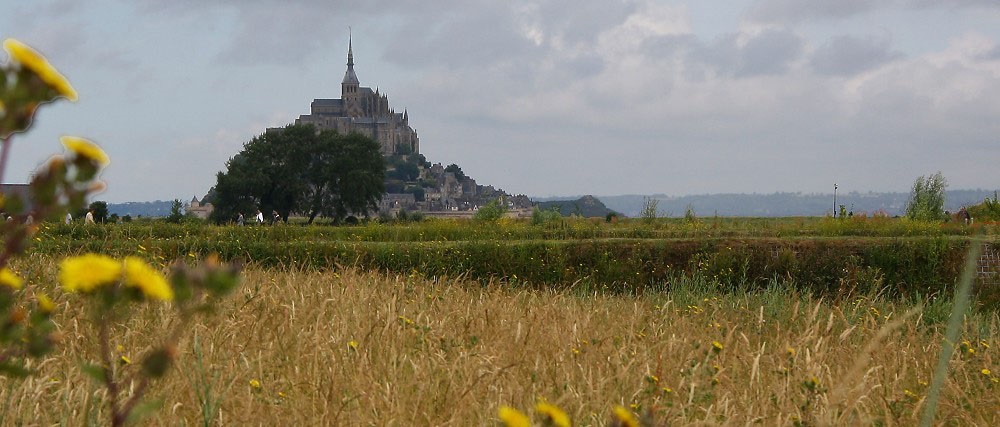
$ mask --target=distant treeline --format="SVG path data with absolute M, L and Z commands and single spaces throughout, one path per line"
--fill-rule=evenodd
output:
M 830 215 L 834 207 L 833 194 L 773 193 L 771 194 L 714 194 L 704 195 L 670 196 L 660 194 L 651 196 L 633 195 L 603 196 L 598 197 L 608 208 L 631 217 L 639 216 L 645 202 L 645 196 L 659 199 L 657 209 L 662 216 L 682 217 L 690 207 L 697 216 L 737 216 L 760 217 L 811 216 Z M 881 210 L 890 216 L 905 214 L 906 206 L 910 197 L 909 193 L 850 192 L 837 194 L 837 205 L 844 205 L 848 212 L 866 213 L 870 215 Z M 960 207 L 980 203 L 987 197 L 993 197 L 994 190 L 978 190 L 954 190 L 946 191 L 945 208 L 955 213 Z
M 134 218 L 139 216 L 146 217 L 164 217 L 169 215 L 172 207 L 172 201 L 159 201 L 143 202 L 108 203 L 108 214 L 116 214 L 121 217 L 128 215 Z

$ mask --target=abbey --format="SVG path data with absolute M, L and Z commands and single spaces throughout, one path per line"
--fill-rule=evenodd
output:
M 399 154 L 419 154 L 419 142 L 416 132 L 408 125 L 408 112 L 398 113 L 390 107 L 387 96 L 369 87 L 361 87 L 354 69 L 352 42 L 349 42 L 347 69 L 341 84 L 341 99 L 314 99 L 311 105 L 311 114 L 302 115 L 296 120 L 295 124 L 312 124 L 320 129 L 329 129 L 344 133 L 356 132 L 371 138 L 379 143 L 383 156 Z

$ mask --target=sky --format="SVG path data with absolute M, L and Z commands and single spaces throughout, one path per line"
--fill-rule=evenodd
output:
M 62 151 L 59 135 L 83 136 L 101 145 L 112 160 L 101 176 L 109 188 L 94 199 L 118 202 L 201 198 L 215 183 L 215 176 L 246 143 L 269 127 L 281 127 L 307 113 L 314 98 L 339 98 L 350 36 L 360 85 L 380 89 L 397 111 L 406 110 L 429 162 L 458 165 L 479 183 L 528 196 L 806 192 L 865 191 L 908 191 L 917 177 L 942 172 L 952 189 L 998 189 L 1000 183 L 1000 3 L 995 0 L 700 0 L 678 1 L 616 0 L 495 1 L 491 0 L 300 0 L 93 0 L 0 0 L 0 38 L 15 38 L 41 51 L 70 81 L 79 94 L 79 102 L 59 101 L 39 108 L 32 130 L 16 136 L 4 182 L 24 182 L 45 158 Z

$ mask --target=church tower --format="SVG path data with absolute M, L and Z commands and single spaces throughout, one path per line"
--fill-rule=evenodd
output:
M 347 110 L 348 115 L 352 117 L 357 117 L 361 115 L 362 111 L 359 102 L 359 87 L 360 83 L 354 70 L 354 66 L 352 40 L 349 38 L 349 46 L 347 68 L 342 84 L 342 99 Z

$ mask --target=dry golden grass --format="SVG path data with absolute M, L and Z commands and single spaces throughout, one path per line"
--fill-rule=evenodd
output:
M 616 296 L 530 290 L 456 280 L 429 281 L 417 276 L 384 275 L 347 269 L 336 272 L 248 268 L 242 290 L 182 340 L 177 367 L 151 389 L 148 400 L 162 399 L 162 407 L 148 414 L 145 424 L 190 425 L 206 423 L 198 394 L 207 388 L 222 403 L 207 422 L 220 425 L 495 425 L 498 406 L 509 405 L 529 413 L 539 398 L 564 408 L 578 425 L 605 425 L 615 404 L 630 407 L 656 425 L 693 423 L 789 425 L 798 422 L 823 425 L 916 424 L 940 349 L 941 326 L 928 325 L 921 310 L 867 297 L 837 306 L 785 291 L 717 295 L 677 290 L 665 295 Z M 36 258 L 27 279 L 56 298 L 63 341 L 56 353 L 33 365 L 40 372 L 27 380 L 0 378 L 0 417 L 3 425 L 83 425 L 89 421 L 107 424 L 100 386 L 80 372 L 81 361 L 96 360 L 96 346 L 81 298 L 52 289 L 54 267 Z M 1000 425 L 1000 386 L 997 382 L 998 321 L 994 315 L 968 322 L 963 337 L 975 353 L 964 350 L 954 358 L 935 421 L 966 425 Z M 150 307 L 122 326 L 115 343 L 123 346 L 122 354 L 133 361 L 169 320 L 165 309 Z

